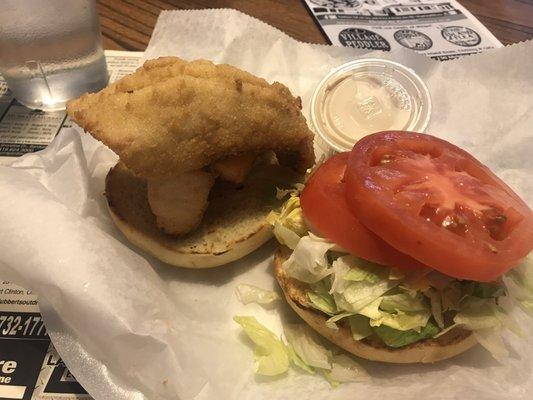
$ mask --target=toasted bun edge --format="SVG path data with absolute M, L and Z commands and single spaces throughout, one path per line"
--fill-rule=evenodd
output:
M 271 226 L 265 224 L 247 236 L 233 243 L 232 247 L 228 250 L 220 253 L 180 252 L 167 247 L 156 239 L 139 231 L 134 228 L 118 215 L 108 203 L 108 208 L 113 221 L 118 228 L 132 244 L 138 247 L 163 262 L 175 266 L 193 269 L 203 269 L 212 268 L 224 265 L 242 258 L 249 254 L 270 240 L 273 236 Z

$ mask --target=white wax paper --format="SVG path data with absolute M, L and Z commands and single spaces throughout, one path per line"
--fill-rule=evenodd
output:
M 298 320 L 282 302 L 277 309 L 265 310 L 254 304 L 242 306 L 233 294 L 237 283 L 247 283 L 268 289 L 277 288 L 272 275 L 271 256 L 276 244 L 270 243 L 241 261 L 213 270 L 185 270 L 167 266 L 129 245 L 109 219 L 103 195 L 104 177 L 117 158 L 112 152 L 86 134 L 72 129 L 64 130 L 46 150 L 21 157 L 10 167 L 0 167 L 0 276 L 36 291 L 49 332 L 59 353 L 83 386 L 97 399 L 342 399 L 346 398 L 379 399 L 441 398 L 512 399 L 526 398 L 533 388 L 532 322 L 519 313 L 517 317 L 528 336 L 523 339 L 505 336 L 512 355 L 502 366 L 479 346 L 453 359 L 433 365 L 391 365 L 361 361 L 373 377 L 372 382 L 347 384 L 333 390 L 324 379 L 291 371 L 277 380 L 253 377 L 251 347 L 231 318 L 235 315 L 253 315 L 279 334 L 282 322 Z M 433 98 L 433 112 L 428 131 L 467 149 L 493 169 L 532 204 L 533 141 L 532 82 L 533 43 L 529 42 L 442 64 L 406 50 L 392 53 L 370 53 L 372 57 L 391 58 L 413 68 L 426 82 Z M 231 10 L 163 12 L 160 17 L 145 57 L 175 55 L 187 59 L 204 58 L 231 64 L 268 79 L 280 81 L 302 98 L 306 115 L 314 86 L 331 68 L 364 55 L 360 50 L 299 43 L 260 21 Z

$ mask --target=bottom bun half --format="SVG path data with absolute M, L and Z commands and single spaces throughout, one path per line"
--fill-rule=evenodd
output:
M 277 204 L 275 193 L 281 177 L 287 177 L 288 172 L 282 167 L 275 165 L 265 165 L 252 171 L 244 185 L 238 188 L 223 182 L 215 185 L 210 195 L 209 205 L 200 226 L 189 234 L 178 236 L 168 235 L 157 228 L 156 219 L 149 206 L 147 196 L 147 186 L 144 180 L 135 176 L 123 163 L 119 162 L 107 175 L 105 193 L 113 221 L 131 243 L 162 261 L 171 265 L 188 268 L 213 268 L 240 259 L 258 248 L 272 237 L 272 229 L 265 219 L 268 214 Z
M 357 341 L 352 338 L 349 326 L 338 323 L 339 330 L 330 329 L 326 325 L 327 316 L 316 309 L 310 308 L 304 284 L 297 281 L 287 276 L 282 268 L 282 264 L 290 254 L 290 250 L 282 246 L 275 255 L 275 275 L 289 305 L 309 326 L 331 342 L 345 350 L 359 357 L 370 360 L 392 363 L 431 363 L 447 359 L 462 353 L 477 344 L 472 332 L 458 328 L 452 330 L 437 339 L 428 339 L 399 348 L 389 348 L 380 342 L 365 339 Z

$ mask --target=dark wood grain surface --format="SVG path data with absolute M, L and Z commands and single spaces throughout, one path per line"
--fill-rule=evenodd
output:
M 283 31 L 298 40 L 313 43 L 327 43 L 301 0 L 97 0 L 97 7 L 100 17 L 104 48 L 122 50 L 145 50 L 159 14 L 161 10 L 178 9 L 233 8 L 262 20 Z M 504 44 L 510 44 L 533 38 L 533 0 L 463 0 L 459 2 L 471 12 Z

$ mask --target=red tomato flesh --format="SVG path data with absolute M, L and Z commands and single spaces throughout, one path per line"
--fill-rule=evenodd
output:
M 343 179 L 349 154 L 349 152 L 335 155 L 320 166 L 316 172 L 310 178 L 301 194 L 300 203 L 307 222 L 315 232 L 327 238 L 349 252 L 359 257 L 379 264 L 406 269 L 421 268 L 426 267 L 417 261 L 393 248 L 360 223 L 353 213 L 349 210 L 345 195 Z
M 533 213 L 517 194 L 486 167 L 467 152 L 441 139 L 420 133 L 389 131 L 372 134 L 358 141 L 350 153 L 345 176 L 346 186 L 346 198 L 349 208 L 365 226 L 398 250 L 443 273 L 456 278 L 480 281 L 492 281 L 514 266 L 533 249 Z

